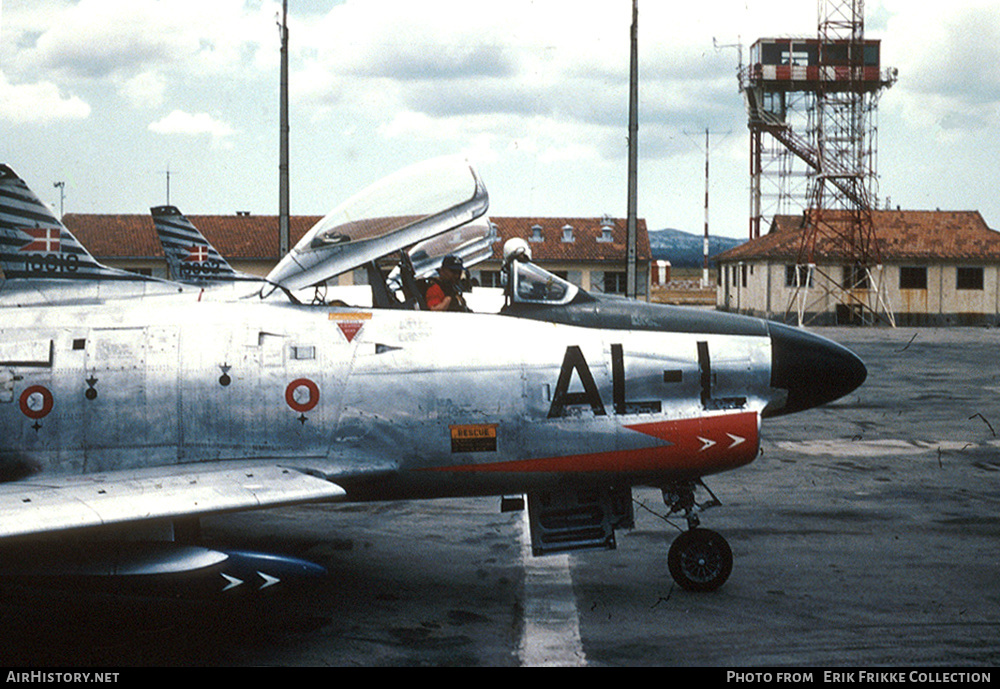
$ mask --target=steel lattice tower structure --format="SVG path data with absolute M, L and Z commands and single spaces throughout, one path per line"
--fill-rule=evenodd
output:
M 868 321 L 877 319 L 869 314 L 892 313 L 884 307 L 878 266 L 882 263 L 870 213 L 876 204 L 877 101 L 882 91 L 896 81 L 895 70 L 880 70 L 880 41 L 864 38 L 864 0 L 818 0 L 818 35 L 814 38 L 759 39 L 751 48 L 749 65 L 740 68 L 740 81 L 747 107 L 750 136 L 750 239 L 757 238 L 769 215 L 792 214 L 795 208 L 802 209 L 803 221 L 802 241 L 798 257 L 797 285 L 787 312 L 796 311 L 801 324 L 818 289 L 821 299 L 837 299 L 838 317 Z M 844 276 L 816 274 L 819 260 L 844 264 Z

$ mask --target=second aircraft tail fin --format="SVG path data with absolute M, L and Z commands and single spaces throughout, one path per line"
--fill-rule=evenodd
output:
M 156 230 L 168 262 L 173 278 L 179 282 L 198 284 L 224 282 L 245 279 L 249 277 L 235 270 L 193 224 L 175 206 L 160 206 L 150 208 Z

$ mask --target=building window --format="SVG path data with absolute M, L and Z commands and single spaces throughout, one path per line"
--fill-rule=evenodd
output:
M 808 265 L 789 265 L 785 267 L 785 287 L 793 288 L 806 286 L 813 287 L 813 275 Z M 808 278 L 808 285 L 805 284 Z
M 562 229 L 562 234 L 561 241 L 564 243 L 570 243 L 574 242 L 573 227 L 567 224 Z
M 958 267 L 957 272 L 956 288 L 959 290 L 984 290 L 984 269 L 981 267 Z
M 842 288 L 849 290 L 866 290 L 870 289 L 869 272 L 864 266 L 858 264 L 850 266 L 844 266 L 842 274 L 843 275 Z
M 531 235 L 529 239 L 530 242 L 543 242 L 542 229 L 540 225 L 534 225 L 531 229 Z
M 927 268 L 922 266 L 902 266 L 900 269 L 900 275 L 899 288 L 904 289 L 927 290 Z
M 622 294 L 626 293 L 626 285 L 627 283 L 626 272 L 616 271 L 605 271 L 603 278 L 603 292 L 609 294 Z
M 502 286 L 500 282 L 500 271 L 484 270 L 479 271 L 480 279 L 480 286 L 485 287 L 497 288 Z

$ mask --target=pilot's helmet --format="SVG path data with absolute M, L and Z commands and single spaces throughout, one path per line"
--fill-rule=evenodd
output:
M 449 254 L 444 257 L 441 265 L 441 269 L 449 269 L 461 273 L 464 269 L 462 258 L 453 254 Z
M 509 239 L 503 246 L 504 263 L 514 260 L 531 260 L 531 250 L 529 244 L 522 238 L 517 237 Z

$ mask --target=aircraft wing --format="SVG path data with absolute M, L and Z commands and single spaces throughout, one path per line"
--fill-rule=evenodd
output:
M 340 500 L 346 493 L 339 485 L 271 460 L 267 462 L 193 465 L 182 465 L 152 470 L 115 471 L 81 476 L 40 477 L 0 484 L 0 539 L 58 532 L 77 528 L 116 525 L 316 502 Z

